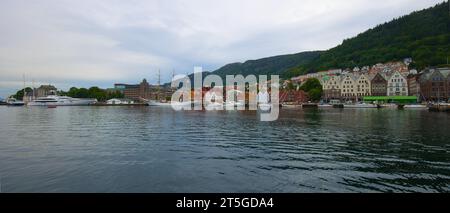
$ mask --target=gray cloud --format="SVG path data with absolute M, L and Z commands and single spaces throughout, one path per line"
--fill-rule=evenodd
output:
M 136 82 L 145 77 L 154 83 L 157 78 L 157 70 L 161 69 L 163 81 L 168 81 L 173 69 L 178 73 L 192 72 L 193 66 L 199 65 L 208 70 L 216 69 L 227 63 L 281 54 L 293 53 L 308 50 L 327 49 L 339 44 L 345 38 L 352 37 L 369 28 L 415 10 L 422 9 L 443 1 L 444 0 L 388 0 L 375 1 L 367 0 L 348 0 L 344 1 L 330 0 L 245 0 L 209 1 L 205 0 L 185 1 L 180 0 L 162 1 L 134 1 L 102 0 L 92 1 L 50 0 L 36 1 L 14 0 L 1 0 L 0 8 L 0 96 L 4 96 L 22 86 L 22 73 L 29 83 L 32 79 L 38 82 L 55 84 L 59 87 L 98 85 L 104 87 L 109 87 L 115 82 Z

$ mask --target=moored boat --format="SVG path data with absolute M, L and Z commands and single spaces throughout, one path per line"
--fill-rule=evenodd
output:
M 334 106 L 330 104 L 319 104 L 318 107 L 321 108 L 331 108 Z
M 387 108 L 396 109 L 399 107 L 395 104 L 382 104 L 378 106 L 380 107 L 378 108 Z
M 433 104 L 429 107 L 429 111 L 436 112 L 450 112 L 450 103 L 439 103 L 437 104 Z
M 378 108 L 377 105 L 373 104 L 362 103 L 359 103 L 355 104 L 346 104 L 345 103 L 344 108 Z
M 269 103 L 259 103 L 258 105 L 258 109 L 262 111 L 270 111 L 272 107 L 273 106 Z
M 318 104 L 317 103 L 313 103 L 309 102 L 310 103 L 304 103 L 302 104 L 302 108 L 318 108 Z
M 6 101 L 6 105 L 11 106 L 23 106 L 26 104 L 22 101 L 20 101 L 14 98 L 8 98 Z
M 228 102 L 224 103 L 224 107 L 225 109 L 230 108 L 235 108 L 244 107 L 245 109 L 245 104 L 243 102 L 239 101 L 235 102 L 237 101 L 226 101 Z
M 409 105 L 404 105 L 403 108 L 406 109 L 425 109 L 429 108 L 425 105 L 419 104 L 407 104 Z
M 95 99 L 89 99 L 73 98 L 66 96 L 62 96 L 50 95 L 52 96 L 42 97 L 38 98 L 30 102 L 28 102 L 27 106 L 85 106 L 94 104 L 98 101 Z
M 344 104 L 340 102 L 342 101 L 339 100 L 331 100 L 330 103 L 331 104 L 333 108 L 344 108 Z
M 151 100 L 147 102 L 148 106 L 153 106 L 166 107 L 170 107 L 171 105 L 171 103 L 169 102 L 164 102 L 152 100 Z
M 301 105 L 295 104 L 281 104 L 281 107 L 284 108 L 296 108 L 301 107 Z

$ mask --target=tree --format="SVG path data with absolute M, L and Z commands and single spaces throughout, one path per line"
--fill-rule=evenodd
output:
M 319 101 L 321 99 L 322 95 L 322 89 L 315 88 L 313 89 L 308 92 L 308 97 L 309 95 L 310 100 L 315 101 Z
M 295 86 L 292 81 L 289 81 L 286 87 L 287 90 L 295 90 Z
M 62 94 L 75 98 L 94 98 L 101 102 L 114 98 L 124 98 L 124 95 L 119 91 L 107 92 L 109 91 L 100 88 L 96 86 L 92 87 L 88 88 L 90 89 L 73 87 L 67 92 L 61 91 L 60 94 Z
M 300 90 L 302 90 L 308 93 L 309 98 L 313 101 L 319 101 L 322 96 L 323 91 L 322 86 L 319 80 L 315 78 L 309 78 L 300 88 Z
M 20 89 L 22 90 L 18 90 L 15 95 L 11 96 L 14 98 L 18 100 L 23 100 L 24 93 L 24 89 Z M 33 92 L 32 88 L 28 87 L 25 88 L 25 93 L 29 94 Z

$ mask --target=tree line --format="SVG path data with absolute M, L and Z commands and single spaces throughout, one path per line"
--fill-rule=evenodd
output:
M 101 102 L 111 99 L 116 98 L 124 98 L 124 94 L 123 94 L 119 91 L 110 91 L 94 86 L 95 87 L 85 88 L 81 88 L 73 87 L 68 90 L 70 91 L 62 91 L 64 90 L 57 91 L 57 95 L 73 97 L 74 98 L 94 98 Z M 24 89 L 20 89 L 22 90 L 18 90 L 15 94 L 10 97 L 12 97 L 18 100 L 23 100 L 24 93 Z M 33 89 L 29 87 L 25 87 L 25 92 L 27 95 L 31 95 L 33 93 Z

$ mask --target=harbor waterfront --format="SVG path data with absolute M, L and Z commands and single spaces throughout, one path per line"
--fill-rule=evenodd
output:
M 125 106 L 114 107 L 100 106 L 69 106 L 50 109 L 43 107 L 12 107 L 0 106 L 0 191 L 4 193 L 13 192 L 450 192 L 450 114 L 420 110 L 325 108 L 284 108 L 280 110 L 279 120 L 272 122 L 260 122 L 256 111 L 174 111 L 169 107 Z

